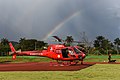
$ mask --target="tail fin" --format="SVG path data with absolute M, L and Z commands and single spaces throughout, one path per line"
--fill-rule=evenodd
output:
M 16 51 L 11 42 L 9 44 L 11 51 L 15 53 Z
M 10 48 L 13 53 L 12 55 L 12 59 L 15 60 L 16 58 L 16 51 L 11 42 L 9 44 Z

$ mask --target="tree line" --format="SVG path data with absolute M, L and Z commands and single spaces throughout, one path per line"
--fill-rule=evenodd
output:
M 16 50 L 27 51 L 40 50 L 44 49 L 43 48 L 43 47 L 47 47 L 48 45 L 48 43 L 43 42 L 45 41 L 41 41 L 34 39 L 32 39 L 20 38 L 19 42 L 12 41 L 8 41 L 8 39 L 4 38 L 2 40 L 1 38 L 0 47 L 0 55 L 8 55 L 8 51 L 9 53 L 11 51 L 9 46 L 9 42 L 11 42 L 15 48 Z
M 77 45 L 84 48 L 86 52 L 86 53 L 91 54 L 99 54 L 97 55 L 104 54 L 108 54 L 108 52 L 109 52 L 113 54 L 119 54 L 120 52 L 120 38 L 118 38 L 114 39 L 114 42 L 112 42 L 108 39 L 103 36 L 97 36 L 95 40 L 92 42 L 92 46 L 87 44 L 89 44 L 90 43 L 85 41 L 81 42 L 78 42 Z M 21 39 L 17 42 L 13 41 L 11 41 L 11 42 L 14 46 L 16 50 L 20 50 L 19 49 L 22 51 L 27 51 L 31 50 L 29 51 L 36 50 L 42 50 L 43 48 L 48 46 L 48 43 L 43 42 L 45 41 L 41 41 L 34 39 L 19 38 Z M 9 43 L 8 39 L 4 38 L 2 40 L 1 38 L 0 47 L 0 55 L 8 55 L 8 53 L 10 50 L 8 43 Z M 74 41 L 73 37 L 71 36 L 66 36 L 66 37 L 65 41 L 64 39 L 65 43 L 63 43 L 67 46 L 71 46 Z
M 112 54 L 120 54 L 120 38 L 113 39 L 115 40 L 112 42 L 108 39 L 103 36 L 97 36 L 95 40 L 93 42 L 90 42 L 86 39 L 85 39 L 84 35 L 83 38 L 82 42 L 78 43 L 77 45 L 84 48 L 87 54 L 97 54 L 98 55 L 111 53 Z M 73 40 L 72 36 L 67 36 L 66 40 L 68 44 L 69 42 L 69 44 L 73 42 L 71 41 L 74 41 L 74 38 Z M 92 46 L 91 44 L 92 43 Z
M 99 55 L 100 54 L 108 54 L 109 52 L 115 54 L 119 54 L 120 52 L 120 39 L 118 38 L 114 39 L 114 41 L 112 42 L 105 38 L 106 37 L 101 36 L 97 36 L 96 39 L 95 41 L 94 39 L 94 45 L 93 43 L 95 52 L 97 49 Z

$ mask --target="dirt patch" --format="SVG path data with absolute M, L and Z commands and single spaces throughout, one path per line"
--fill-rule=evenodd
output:
M 83 69 L 88 67 L 94 65 L 94 63 L 84 63 L 82 66 L 81 64 L 66 66 L 68 65 L 62 66 L 64 65 L 60 66 L 61 65 L 57 66 L 57 65 L 50 66 L 50 63 L 46 62 L 30 62 L 28 63 L 8 63 L 0 64 L 0 71 L 75 71 Z
M 75 71 L 80 70 L 86 68 L 95 64 L 120 64 L 120 63 L 115 63 L 101 62 L 84 62 L 84 64 L 83 65 L 79 64 L 75 65 L 69 65 L 71 66 L 66 65 L 62 66 L 64 65 L 59 66 L 61 65 L 55 65 L 51 66 L 50 63 L 46 62 L 31 62 L 27 63 L 1 63 L 0 66 L 0 71 Z

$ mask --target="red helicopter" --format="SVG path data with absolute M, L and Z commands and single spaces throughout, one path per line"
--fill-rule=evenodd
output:
M 80 60 L 82 65 L 83 64 L 83 60 L 85 57 L 85 53 L 84 53 L 77 48 L 79 47 L 74 46 L 66 47 L 65 45 L 61 44 L 53 44 L 49 45 L 47 49 L 46 50 L 38 51 L 27 51 L 17 52 L 13 46 L 12 43 L 9 43 L 10 48 L 13 54 L 12 53 L 13 57 L 12 57 L 14 61 L 16 59 L 16 55 L 22 56 L 20 55 L 33 56 L 41 56 L 50 58 L 54 60 L 58 60 L 57 61 L 59 64 L 61 60 L 63 62 L 61 62 L 63 65 L 65 60 L 67 63 L 68 64 L 72 65 L 70 64 L 77 64 Z

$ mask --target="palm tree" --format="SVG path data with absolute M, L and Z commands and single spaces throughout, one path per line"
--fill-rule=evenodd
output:
M 4 38 L 2 39 L 1 40 L 1 44 L 4 45 L 8 45 L 8 41 L 9 43 L 8 39 Z
M 70 46 L 71 44 L 74 40 L 72 36 L 67 36 L 65 40 L 66 44 L 66 46 Z
M 73 38 L 72 36 L 67 36 L 66 40 L 64 40 L 68 43 L 72 43 L 74 39 Z

